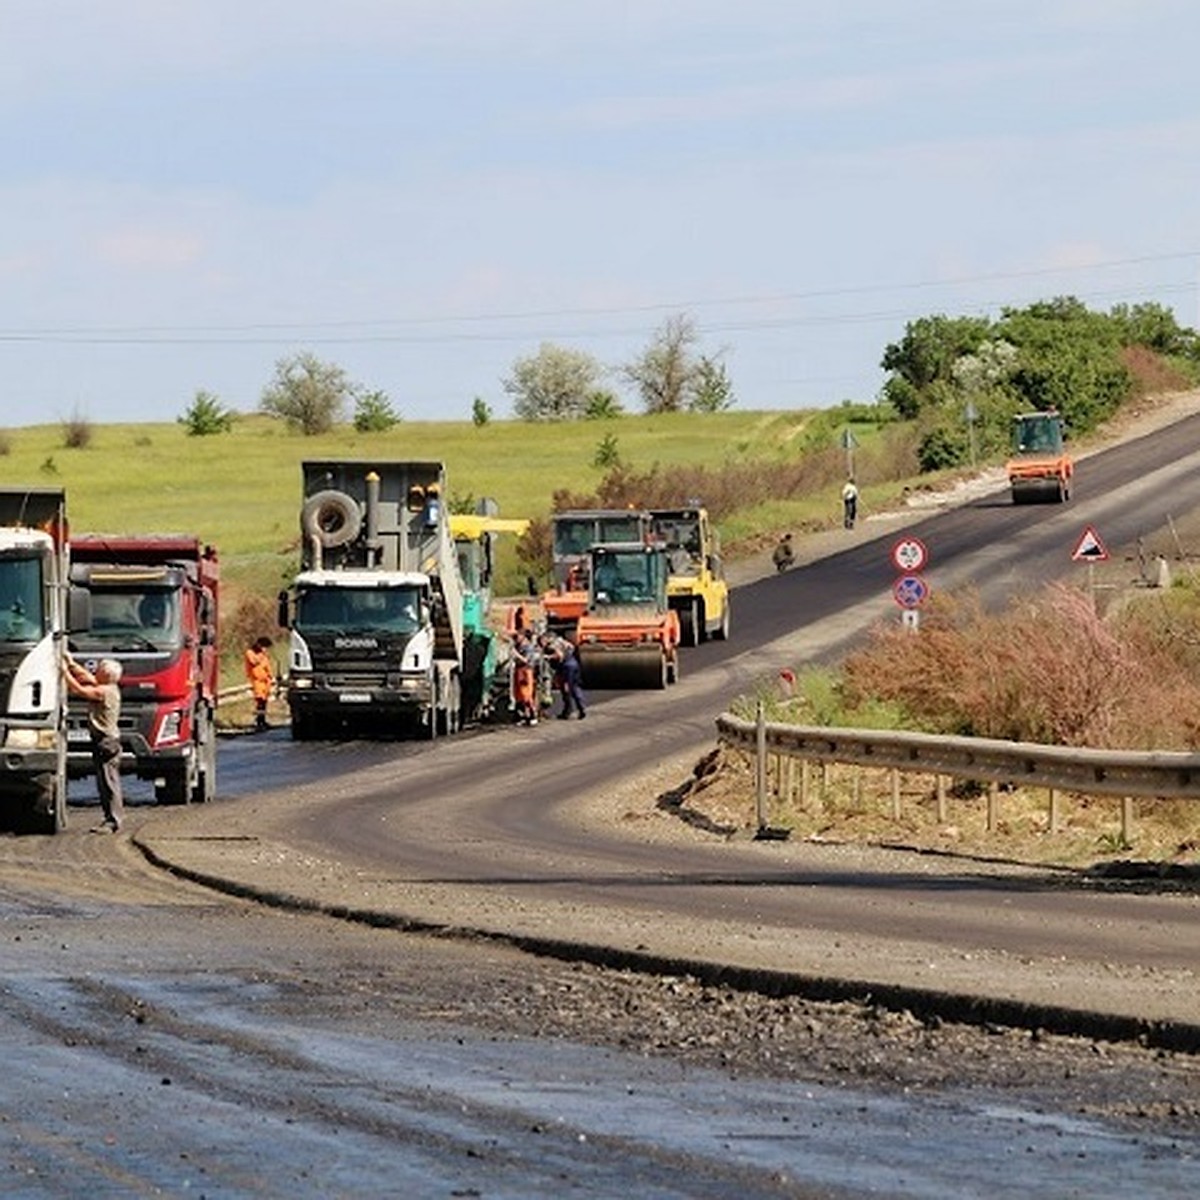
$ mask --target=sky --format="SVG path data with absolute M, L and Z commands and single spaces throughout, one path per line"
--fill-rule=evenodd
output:
M 883 349 L 922 315 L 990 315 L 1052 296 L 1073 295 L 1094 309 L 1153 301 L 1200 326 L 1200 5 L 1190 0 L 336 0 L 0 0 L 0 428 L 85 417 L 96 422 L 175 420 L 204 389 L 234 411 L 254 411 L 280 360 L 310 352 L 388 399 L 405 420 L 469 420 L 476 396 L 506 418 L 511 367 L 546 342 L 587 352 L 612 372 L 605 380 L 632 412 L 640 406 L 615 369 L 637 357 L 673 315 L 694 321 L 700 352 L 722 357 L 740 410 L 810 409 L 878 396 Z

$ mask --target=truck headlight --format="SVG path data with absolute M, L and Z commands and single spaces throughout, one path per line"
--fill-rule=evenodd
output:
M 16 750 L 52 750 L 56 747 L 57 733 L 54 729 L 13 728 L 8 731 L 5 741 L 5 748 Z

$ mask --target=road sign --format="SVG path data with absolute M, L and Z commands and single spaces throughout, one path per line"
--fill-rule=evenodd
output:
M 914 574 L 906 574 L 899 577 L 893 585 L 893 592 L 896 602 L 904 609 L 916 609 L 925 603 L 929 595 L 929 586 L 921 576 Z
M 1094 527 L 1088 525 L 1084 530 L 1072 554 L 1072 561 L 1104 561 L 1108 559 L 1109 555 Z
M 892 561 L 897 570 L 904 574 L 920 572 L 928 562 L 928 552 L 926 546 L 919 538 L 909 537 L 901 540 L 894 544 L 891 551 Z

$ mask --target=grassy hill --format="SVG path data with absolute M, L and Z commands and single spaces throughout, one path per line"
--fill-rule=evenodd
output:
M 603 439 L 614 438 L 621 462 L 636 472 L 687 464 L 717 472 L 732 465 L 778 466 L 801 457 L 816 439 L 835 443 L 838 418 L 824 411 L 623 416 L 614 420 L 539 424 L 496 420 L 480 428 L 468 422 L 403 422 L 384 434 L 360 434 L 346 425 L 325 436 L 304 437 L 265 415 L 242 416 L 230 433 L 191 438 L 178 423 L 93 425 L 86 446 L 67 448 L 61 423 L 0 432 L 0 485 L 65 486 L 73 530 L 110 533 L 189 532 L 219 547 L 227 616 L 249 597 L 257 597 L 261 609 L 296 570 L 302 459 L 311 458 L 435 459 L 445 463 L 452 501 L 493 497 L 507 516 L 545 517 L 557 489 L 591 493 L 607 470 L 594 462 Z M 728 523 L 739 531 L 786 522 L 788 515 L 760 513 L 754 518 L 742 513 Z M 510 544 L 502 561 L 501 587 L 520 579 Z M 820 502 L 836 513 L 836 487 Z M 856 437 L 869 442 L 875 432 L 860 423 Z

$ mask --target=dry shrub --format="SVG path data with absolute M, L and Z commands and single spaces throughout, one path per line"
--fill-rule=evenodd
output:
M 62 422 L 63 445 L 67 448 L 80 449 L 86 448 L 91 442 L 93 437 L 93 427 L 91 422 L 79 412 L 75 412 L 70 418 Z
M 1102 620 L 1085 593 L 1056 583 L 1036 594 L 1014 600 L 1003 613 L 984 612 L 977 595 L 969 592 L 938 597 L 923 618 L 919 636 L 894 626 L 874 630 L 867 647 L 848 658 L 843 669 L 846 702 L 863 704 L 870 698 L 895 702 L 925 729 L 949 733 L 1076 746 L 1136 748 L 1194 746 L 1197 736 L 1192 714 L 1200 709 L 1200 684 L 1161 650 L 1129 628 Z
M 226 585 L 222 593 L 220 641 L 225 650 L 223 687 L 235 686 L 243 682 L 241 662 L 243 652 L 259 637 L 266 636 L 277 640 L 283 635 L 278 625 L 277 601 L 262 594 L 233 589 Z
M 1123 348 L 1120 353 L 1121 360 L 1133 381 L 1132 395 L 1137 398 L 1171 392 L 1186 390 L 1192 386 L 1192 382 L 1178 369 L 1156 352 L 1144 346 L 1136 345 Z

